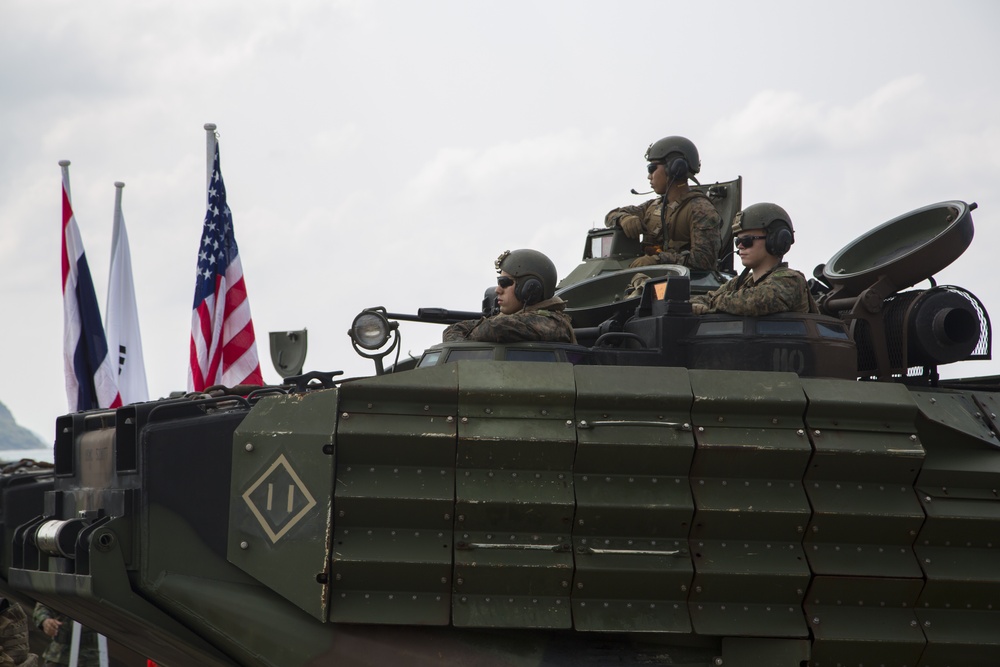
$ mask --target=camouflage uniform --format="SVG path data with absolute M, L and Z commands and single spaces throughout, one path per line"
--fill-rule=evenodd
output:
M 38 667 L 38 657 L 28 651 L 28 632 L 27 617 L 20 605 L 11 602 L 5 598 L 0 598 L 0 667 Z
M 620 207 L 606 214 L 605 225 L 611 228 L 630 216 L 641 220 L 643 234 L 647 240 L 653 240 L 662 250 L 646 258 L 642 258 L 632 266 L 664 263 L 685 265 L 693 269 L 714 270 L 717 266 L 722 243 L 721 229 L 722 223 L 719 213 L 706 195 L 698 190 L 690 190 L 677 201 L 667 204 L 666 218 L 667 234 L 664 238 L 661 220 L 662 198 L 653 199 L 639 205 Z
M 558 297 L 553 297 L 539 303 L 527 306 L 513 314 L 500 314 L 475 320 L 466 320 L 451 325 L 445 329 L 442 338 L 444 342 L 471 341 L 506 343 L 526 341 L 538 341 L 576 343 L 570 317 L 563 312 L 567 303 Z
M 803 274 L 788 267 L 783 261 L 755 282 L 748 269 L 716 290 L 707 294 L 694 296 L 691 300 L 694 312 L 698 314 L 718 312 L 747 316 L 759 316 L 783 312 L 817 313 L 818 309 L 810 294 Z
M 43 622 L 48 618 L 52 618 L 63 623 L 42 656 L 44 662 L 59 665 L 68 665 L 71 651 L 72 641 L 73 620 L 64 614 L 57 614 L 44 605 L 37 603 L 33 613 L 33 622 L 41 631 Z M 81 634 L 78 667 L 99 667 L 99 651 L 97 639 L 97 632 L 81 626 Z

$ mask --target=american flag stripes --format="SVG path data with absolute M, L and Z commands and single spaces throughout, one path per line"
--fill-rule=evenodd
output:
M 80 234 L 71 204 L 68 167 L 70 163 L 66 160 L 59 162 L 62 169 L 62 282 L 64 309 L 64 372 L 69 409 L 74 411 L 101 408 L 117 408 L 122 404 L 117 387 L 117 376 L 110 358 L 96 295 Z
M 258 358 L 248 297 L 220 167 L 218 142 L 215 142 L 214 161 L 208 188 L 208 203 L 198 255 L 190 347 L 189 391 L 201 391 L 213 385 L 235 386 L 241 384 L 263 385 L 263 380 Z

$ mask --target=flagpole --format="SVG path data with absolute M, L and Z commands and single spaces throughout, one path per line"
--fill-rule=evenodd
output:
M 203 126 L 207 134 L 206 139 L 207 172 L 206 179 L 206 192 L 211 186 L 213 172 L 215 151 L 217 142 L 217 136 L 216 132 L 217 126 L 213 123 L 207 123 Z
M 112 249 L 110 262 L 113 269 L 115 258 L 115 251 L 118 247 L 119 229 L 117 222 L 118 212 L 122 210 L 123 189 L 125 186 L 124 182 L 117 181 L 113 183 L 116 190 L 112 241 L 111 246 Z
M 66 192 L 67 197 L 71 202 L 71 195 L 68 174 L 68 168 L 71 163 L 69 160 L 60 160 L 58 163 L 61 168 L 63 181 Z

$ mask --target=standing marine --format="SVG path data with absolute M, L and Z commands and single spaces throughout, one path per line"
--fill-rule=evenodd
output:
M 57 613 L 38 602 L 33 611 L 33 622 L 43 633 L 52 639 L 42 657 L 45 667 L 57 667 L 69 665 L 72 639 L 73 620 L 65 615 Z M 78 662 L 78 667 L 99 667 L 100 661 L 97 632 L 88 628 L 81 626 L 81 635 Z
M 817 313 L 818 308 L 809 291 L 805 277 L 782 260 L 794 242 L 794 230 L 789 216 L 783 208 L 773 203 L 758 203 L 748 207 L 736 215 L 733 225 L 734 240 L 739 257 L 745 269 L 739 275 L 712 292 L 691 297 L 692 309 L 695 314 L 720 312 L 745 316 L 760 316 L 782 312 Z
M 650 186 L 659 197 L 637 205 L 625 206 L 611 210 L 605 217 L 606 227 L 619 226 L 629 238 L 636 239 L 643 234 L 645 254 L 634 261 L 630 266 L 637 267 L 658 264 L 680 264 L 692 269 L 713 270 L 717 267 L 722 241 L 722 220 L 714 205 L 703 192 L 689 188 L 688 179 L 697 183 L 696 174 L 701 170 L 698 150 L 690 140 L 680 136 L 669 136 L 652 143 L 647 149 L 645 156 Z
M 576 343 L 571 320 L 565 312 L 566 301 L 554 296 L 557 274 L 554 263 L 543 253 L 530 249 L 520 249 L 513 251 L 506 251 L 498 257 L 494 264 L 498 274 L 496 291 L 499 313 L 476 320 L 467 320 L 450 325 L 443 333 L 443 342 L 470 341 L 505 343 L 525 341 L 539 341 Z

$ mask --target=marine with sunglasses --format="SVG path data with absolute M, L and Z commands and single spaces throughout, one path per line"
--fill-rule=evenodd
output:
M 636 239 L 642 234 L 644 239 L 644 253 L 630 265 L 636 267 L 658 264 L 681 264 L 693 269 L 713 270 L 717 267 L 722 239 L 722 220 L 714 206 L 705 194 L 688 186 L 688 179 L 697 181 L 696 174 L 701 170 L 698 150 L 690 140 L 679 136 L 670 136 L 656 141 L 648 147 L 645 156 L 650 186 L 659 197 L 639 205 L 626 206 L 614 209 L 606 215 L 605 223 L 607 227 L 619 226 L 629 238 Z
M 733 232 L 736 249 L 744 268 L 740 275 L 710 293 L 691 297 L 692 309 L 695 314 L 720 312 L 745 316 L 759 316 L 783 312 L 817 313 L 819 308 L 810 294 L 804 275 L 790 268 L 782 259 L 794 242 L 794 232 L 790 218 L 783 208 L 773 203 L 758 203 L 748 207 L 736 215 L 733 224 Z
M 498 275 L 496 291 L 499 313 L 476 320 L 466 320 L 450 325 L 443 333 L 443 342 L 468 341 L 507 343 L 526 341 L 540 341 L 577 343 L 570 318 L 564 311 L 567 304 L 563 299 L 553 296 L 557 279 L 555 264 L 545 255 L 531 248 L 503 252 L 494 263 Z

